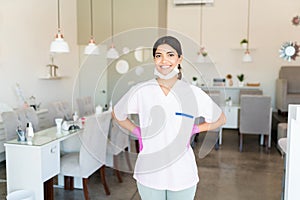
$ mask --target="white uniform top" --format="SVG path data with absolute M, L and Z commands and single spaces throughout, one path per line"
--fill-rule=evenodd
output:
M 134 178 L 141 184 L 155 189 L 176 191 L 185 189 L 196 185 L 199 181 L 197 168 L 194 154 L 192 148 L 189 147 L 189 141 L 195 118 L 200 116 L 204 117 L 206 122 L 214 122 L 219 118 L 222 111 L 204 91 L 197 87 L 180 80 L 177 80 L 168 95 L 164 94 L 156 79 L 154 79 L 138 84 L 130 89 L 119 101 L 114 107 L 114 112 L 117 119 L 121 121 L 126 119 L 128 114 L 139 114 L 139 124 L 143 140 L 143 150 L 139 153 L 134 172 Z

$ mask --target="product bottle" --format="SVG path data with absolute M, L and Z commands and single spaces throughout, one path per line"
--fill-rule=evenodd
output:
M 32 123 L 30 122 L 27 123 L 26 132 L 26 137 L 28 142 L 31 143 L 32 141 L 33 136 L 34 138 L 34 133 L 32 125 Z
M 76 122 L 77 121 L 79 117 L 77 113 L 78 112 L 74 112 L 73 117 L 73 121 Z
M 112 101 L 110 101 L 108 111 L 112 111 Z
M 16 131 L 18 136 L 18 141 L 23 142 L 27 141 L 26 140 L 26 137 L 24 131 L 20 128 L 22 127 L 18 126 Z

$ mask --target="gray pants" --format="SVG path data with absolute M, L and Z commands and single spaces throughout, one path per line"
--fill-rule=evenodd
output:
M 138 190 L 142 200 L 193 200 L 196 192 L 197 186 L 197 185 L 191 187 L 183 190 L 177 191 L 163 190 L 159 190 L 147 187 L 138 183 L 137 184 Z

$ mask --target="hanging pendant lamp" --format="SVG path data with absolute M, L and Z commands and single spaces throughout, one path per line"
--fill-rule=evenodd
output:
M 198 55 L 196 61 L 196 63 L 206 63 L 207 61 L 207 57 L 208 53 L 206 49 L 203 45 L 202 41 L 203 27 L 203 5 L 205 4 L 200 4 L 200 49 L 198 53 L 197 53 Z
M 250 55 L 250 51 L 245 51 L 242 59 L 243 62 L 252 62 L 252 56 Z
M 60 20 L 60 2 L 61 1 L 57 0 L 58 10 L 58 31 L 55 37 L 54 41 L 51 42 L 50 48 L 50 52 L 57 53 L 65 53 L 69 52 L 69 48 L 68 44 L 63 38 L 63 34 L 61 33 Z
M 113 11 L 113 4 L 114 6 L 113 0 L 111 0 L 111 34 L 112 32 L 111 39 L 112 40 L 111 47 L 108 49 L 107 54 L 107 58 L 112 59 L 117 59 L 119 58 L 119 54 L 117 50 L 115 49 L 114 44 L 114 39 L 113 41 L 114 33 L 114 26 Z
M 91 34 L 90 40 L 88 45 L 85 47 L 84 54 L 89 55 L 98 55 L 100 54 L 98 46 L 97 47 L 96 43 L 94 39 L 93 28 L 93 7 L 92 0 L 90 0 L 90 14 L 91 30 L 90 34 Z
M 252 62 L 252 57 L 249 50 L 249 40 L 250 24 L 250 0 L 248 0 L 248 9 L 247 24 L 247 42 L 248 40 L 247 46 L 242 59 L 243 62 Z

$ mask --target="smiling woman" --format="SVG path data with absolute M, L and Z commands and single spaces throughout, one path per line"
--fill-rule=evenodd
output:
M 190 140 L 191 136 L 197 133 L 209 130 L 215 129 L 225 123 L 225 116 L 222 111 L 206 93 L 199 88 L 181 79 L 181 64 L 183 59 L 181 45 L 177 39 L 171 36 L 165 36 L 158 39 L 153 46 L 153 56 L 155 65 L 154 70 L 154 74 L 156 78 L 140 83 L 132 87 L 119 101 L 114 107 L 114 117 L 120 126 L 128 130 L 133 134 L 138 137 L 140 146 L 135 168 L 134 175 L 140 195 L 143 200 L 150 200 L 154 199 L 169 200 L 185 199 L 190 200 L 194 199 L 198 181 L 199 181 L 196 162 L 193 150 L 190 147 Z M 139 125 L 133 123 L 127 116 L 131 114 L 138 114 L 139 118 Z M 206 121 L 200 124 L 194 124 L 195 118 L 200 116 L 204 117 Z
M 181 44 L 175 38 L 168 36 L 160 38 L 154 45 L 153 50 L 153 55 L 155 63 L 156 66 L 154 70 L 154 74 L 163 80 L 167 80 L 172 78 L 177 79 L 176 75 L 178 74 L 178 79 L 181 79 L 182 76 L 181 71 L 181 67 L 180 65 L 183 59 L 181 47 Z M 171 85 L 168 86 L 171 87 Z

